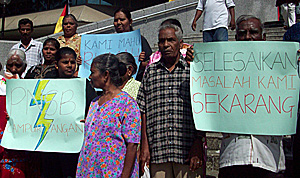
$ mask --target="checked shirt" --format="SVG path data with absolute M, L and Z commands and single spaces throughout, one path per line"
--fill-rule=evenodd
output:
M 141 112 L 146 114 L 147 133 L 151 157 L 151 163 L 159 163 L 174 162 L 183 164 L 187 158 L 195 137 L 196 137 L 196 132 L 192 114 L 190 99 L 190 68 L 182 56 L 181 56 L 179 61 L 171 72 L 159 61 L 150 65 L 145 72 L 137 97 L 137 101 L 140 107 Z
M 43 58 L 42 51 L 43 45 L 41 42 L 31 39 L 30 43 L 26 49 L 21 42 L 21 41 L 13 46 L 11 49 L 20 49 L 24 51 L 26 55 L 26 59 L 27 65 L 26 69 L 22 76 L 23 77 L 24 77 L 27 71 L 33 66 L 38 65 L 43 63 Z

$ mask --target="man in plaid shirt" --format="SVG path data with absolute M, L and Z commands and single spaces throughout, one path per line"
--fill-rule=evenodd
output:
M 170 24 L 160 26 L 159 33 L 159 40 L 158 45 L 162 55 L 160 61 L 152 64 L 147 68 L 137 97 L 137 101 L 140 107 L 142 118 L 142 133 L 140 161 L 142 170 L 145 164 L 150 165 L 150 169 L 151 177 L 157 178 L 172 177 L 201 177 L 202 171 L 200 168 L 202 164 L 202 155 L 203 151 L 202 142 L 202 133 L 196 130 L 193 119 L 192 114 L 190 96 L 190 70 L 189 66 L 180 53 L 180 47 L 182 44 L 182 32 L 178 26 Z
M 27 68 L 26 69 L 22 76 L 23 77 L 24 77 L 28 69 L 35 65 L 41 64 L 43 61 L 42 51 L 43 45 L 41 42 L 33 40 L 31 36 L 31 35 L 33 31 L 33 22 L 30 20 L 26 18 L 19 20 L 18 25 L 18 29 L 21 36 L 21 38 L 20 42 L 13 46 L 12 49 L 20 49 L 24 51 L 26 55 Z

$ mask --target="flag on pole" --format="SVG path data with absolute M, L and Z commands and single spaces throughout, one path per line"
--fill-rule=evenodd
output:
M 67 11 L 68 5 L 66 4 L 63 10 L 63 11 L 60 16 L 57 22 L 55 27 L 54 34 L 57 33 L 61 32 L 62 30 L 62 22 L 64 17 L 67 13 Z

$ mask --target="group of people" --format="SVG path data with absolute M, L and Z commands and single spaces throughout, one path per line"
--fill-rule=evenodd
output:
M 0 177 L 83 177 L 120 177 L 125 178 L 142 176 L 149 166 L 151 178 L 172 178 L 205 177 L 205 163 L 206 159 L 205 150 L 206 143 L 205 132 L 196 130 L 192 114 L 190 91 L 190 68 L 189 64 L 193 59 L 193 49 L 190 44 L 183 43 L 183 32 L 180 22 L 175 19 L 167 19 L 160 24 L 158 32 L 158 43 L 159 51 L 153 53 L 146 39 L 142 36 L 142 51 L 139 57 L 141 62 L 139 67 L 130 53 L 124 52 L 116 54 L 103 54 L 94 58 L 91 66 L 89 79 L 86 83 L 86 106 L 84 122 L 84 138 L 81 153 L 38 153 L 5 149 L 0 149 Z M 81 63 L 80 50 L 80 36 L 76 33 L 77 25 L 76 18 L 71 14 L 64 17 L 63 22 L 64 35 L 57 39 L 51 38 L 45 40 L 43 44 L 32 39 L 30 35 L 33 30 L 33 23 L 28 19 L 19 20 L 19 31 L 21 35 L 21 41 L 12 48 L 8 55 L 5 66 L 5 74 L 0 83 L 0 89 L 5 96 L 5 81 L 12 78 L 17 79 L 41 79 L 60 78 L 69 79 L 77 77 L 78 67 Z M 219 178 L 259 177 L 264 178 L 282 177 L 285 169 L 285 161 L 282 143 L 282 136 L 263 136 L 251 135 L 223 134 L 220 157 L 220 165 Z M 230 25 L 232 29 L 236 29 L 236 41 L 262 41 L 266 39 L 263 29 L 263 25 L 259 18 L 249 15 L 241 15 L 235 23 L 234 4 L 232 0 L 220 1 L 200 0 L 192 26 L 192 30 L 196 29 L 196 22 L 204 11 L 205 42 L 228 40 L 227 24 L 228 10 L 231 15 Z M 124 8 L 119 8 L 114 14 L 114 26 L 117 33 L 133 31 L 130 11 Z M 5 127 L 5 123 L 0 125 L 1 138 Z M 100 88 L 103 92 L 96 92 L 94 88 Z M 217 9 L 219 16 L 211 12 Z M 137 72 L 136 80 L 132 77 Z

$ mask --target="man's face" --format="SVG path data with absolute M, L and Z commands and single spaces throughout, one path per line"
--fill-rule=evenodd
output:
M 265 40 L 265 36 L 262 34 L 262 30 L 260 21 L 254 18 L 243 21 L 238 25 L 238 29 L 236 33 L 236 40 L 239 41 L 263 41 Z
M 175 34 L 175 30 L 172 28 L 165 28 L 167 29 L 160 30 L 159 33 L 159 40 L 158 42 L 159 50 L 161 53 L 163 58 L 166 59 L 178 59 L 176 58 L 180 56 L 180 45 L 182 42 L 182 40 L 179 41 Z
M 20 24 L 19 33 L 21 34 L 21 38 L 24 39 L 26 39 L 31 38 L 31 34 L 33 30 L 32 31 L 31 26 L 28 22 L 27 24 Z

